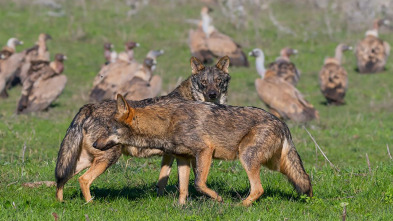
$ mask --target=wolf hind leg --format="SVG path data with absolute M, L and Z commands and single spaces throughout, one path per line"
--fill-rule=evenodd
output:
M 157 195 L 159 196 L 163 195 L 165 188 L 168 182 L 169 176 L 173 162 L 175 157 L 171 155 L 164 153 L 161 163 L 161 170 L 159 175 L 159 179 L 156 185 L 157 191 Z
M 87 202 L 91 201 L 92 197 L 91 198 L 90 187 L 93 181 L 105 171 L 111 164 L 107 161 L 106 160 L 102 161 L 94 160 L 90 168 L 78 179 L 82 193 L 86 201 Z
M 75 171 L 72 175 L 67 177 L 57 184 L 56 194 L 56 198 L 61 202 L 63 202 L 63 193 L 64 185 L 73 177 L 79 173 L 83 170 L 91 166 L 92 162 L 92 160 L 90 156 L 89 156 L 87 152 L 82 151 L 82 152 L 77 162 L 76 161 Z
M 206 148 L 208 149 L 202 150 L 198 155 L 197 153 L 196 162 L 196 171 L 195 186 L 197 190 L 198 191 L 220 202 L 222 202 L 222 197 L 218 195 L 218 193 L 211 189 L 207 187 L 206 183 L 208 175 L 212 160 L 213 152 L 214 151 L 210 148 Z
M 249 146 L 249 147 L 245 148 L 246 151 L 241 152 L 239 158 L 240 161 L 243 167 L 246 171 L 247 175 L 249 179 L 250 185 L 251 188 L 250 193 L 247 198 L 242 201 L 243 206 L 249 206 L 256 200 L 264 193 L 264 190 L 261 183 L 260 176 L 261 163 L 259 159 L 255 158 L 250 158 L 251 153 L 247 153 L 247 150 L 253 149 L 253 148 Z

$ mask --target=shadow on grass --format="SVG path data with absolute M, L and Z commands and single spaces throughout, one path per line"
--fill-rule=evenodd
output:
M 152 183 L 139 186 L 135 186 L 131 187 L 127 186 L 119 189 L 113 188 L 99 187 L 95 187 L 91 188 L 91 192 L 95 199 L 96 200 L 107 200 L 112 201 L 116 200 L 120 198 L 124 198 L 131 201 L 136 201 L 140 199 L 150 197 L 148 196 L 158 197 L 155 191 L 156 187 L 156 183 Z M 208 182 L 208 186 L 219 193 L 224 199 L 230 197 L 233 202 L 244 200 L 248 196 L 250 189 L 247 187 L 239 191 L 229 186 L 224 182 L 216 182 Z M 264 187 L 264 194 L 255 202 L 268 198 L 273 198 L 277 200 L 296 201 L 301 201 L 299 196 L 295 193 L 293 191 L 289 192 L 274 188 L 268 187 Z M 199 198 L 204 201 L 209 198 L 204 199 L 203 195 L 195 189 L 194 183 L 192 179 L 189 186 L 189 194 L 194 200 Z M 165 189 L 165 191 L 162 197 L 174 196 L 178 197 L 178 185 L 168 185 Z M 73 194 L 70 198 L 83 198 L 82 193 L 78 192 Z

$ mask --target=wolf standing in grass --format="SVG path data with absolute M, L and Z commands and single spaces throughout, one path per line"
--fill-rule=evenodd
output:
M 88 104 L 82 107 L 71 123 L 61 144 L 56 165 L 55 174 L 57 185 L 57 189 L 56 196 L 58 200 L 63 201 L 63 189 L 66 182 L 85 168 L 90 168 L 79 179 L 82 192 L 86 201 L 91 201 L 90 187 L 91 183 L 109 167 L 118 160 L 122 153 L 133 156 L 140 157 L 148 157 L 154 155 L 163 155 L 162 151 L 155 149 L 140 149 L 130 146 L 119 145 L 107 151 L 101 151 L 93 148 L 93 142 L 100 137 L 112 134 L 114 117 L 116 110 L 116 101 L 105 101 L 98 104 Z M 200 61 L 195 58 L 191 58 L 192 75 L 186 80 L 181 83 L 176 89 L 166 96 L 138 101 L 128 101 L 133 106 L 142 107 L 155 102 L 160 101 L 170 102 L 170 100 L 175 99 L 195 100 L 221 103 L 226 102 L 227 89 L 230 78 L 228 72 L 229 58 L 226 56 L 219 60 L 215 66 L 211 67 L 204 67 Z M 170 167 L 174 157 L 168 155 L 164 155 L 161 174 L 165 174 L 164 178 L 158 182 L 162 191 L 165 186 L 169 175 Z M 180 172 L 185 168 L 189 167 L 190 162 L 178 157 L 179 174 L 187 174 Z M 185 202 L 186 196 L 179 196 L 180 199 Z
M 260 170 L 262 165 L 272 170 L 279 171 L 287 176 L 289 180 L 300 194 L 306 194 L 312 198 L 312 188 L 309 176 L 305 171 L 300 158 L 293 143 L 290 132 L 286 124 L 273 115 L 261 109 L 252 107 L 238 107 L 175 99 L 155 102 L 142 108 L 131 105 L 125 101 L 122 95 L 117 96 L 117 108 L 111 132 L 100 137 L 93 145 L 96 149 L 107 150 L 116 145 L 130 145 L 141 148 L 149 148 L 153 147 L 168 153 L 196 159 L 196 171 L 195 186 L 198 191 L 218 201 L 222 201 L 222 197 L 213 190 L 207 187 L 206 183 L 211 163 L 213 158 L 228 160 L 239 159 L 248 176 L 251 187 L 250 195 L 243 201 L 243 205 L 248 206 L 262 195 L 264 191 L 260 179 Z M 188 186 L 188 179 L 179 180 L 181 186 Z M 182 193 L 180 187 L 180 196 L 188 193 Z

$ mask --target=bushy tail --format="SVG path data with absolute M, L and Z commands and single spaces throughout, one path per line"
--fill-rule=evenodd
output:
M 312 198 L 313 193 L 311 183 L 309 176 L 304 169 L 302 162 L 300 158 L 290 137 L 289 137 L 284 140 L 281 158 L 280 171 L 287 176 L 289 180 L 293 185 L 297 192 L 301 194 L 305 194 Z
M 82 132 L 84 120 L 90 115 L 85 112 L 89 112 L 88 108 L 82 107 L 79 112 L 74 118 L 70 125 L 62 142 L 59 150 L 58 155 L 55 172 L 55 176 L 57 185 L 57 198 L 62 201 L 62 191 L 63 187 L 67 181 L 71 178 L 75 171 L 77 162 L 81 153 L 83 134 Z

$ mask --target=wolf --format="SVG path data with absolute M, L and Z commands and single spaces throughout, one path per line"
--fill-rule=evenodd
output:
M 93 143 L 99 137 L 105 136 L 111 133 L 113 122 L 113 116 L 116 111 L 116 100 L 84 105 L 76 115 L 71 123 L 61 144 L 56 164 L 55 175 L 57 186 L 56 196 L 59 201 L 63 201 L 63 190 L 64 186 L 68 180 L 86 168 L 89 168 L 79 179 L 80 186 L 84 197 L 86 201 L 91 201 L 90 187 L 91 183 L 109 167 L 116 162 L 122 154 L 139 157 L 149 157 L 155 155 L 162 155 L 163 151 L 155 149 L 140 149 L 126 145 L 119 145 L 107 151 L 99 151 L 93 147 Z M 192 75 L 184 81 L 173 91 L 169 94 L 165 96 L 138 101 L 127 101 L 133 106 L 142 107 L 158 101 L 165 101 L 169 102 L 173 99 L 196 100 L 218 103 L 222 103 L 226 102 L 227 96 L 227 90 L 230 79 L 228 71 L 229 61 L 229 57 L 225 56 L 219 60 L 215 66 L 209 67 L 205 67 L 200 60 L 194 57 L 191 58 L 191 63 Z M 171 165 L 173 161 L 173 156 L 164 154 L 162 165 L 163 171 L 159 183 L 162 193 L 168 179 Z M 191 164 L 189 160 L 183 160 L 180 156 L 178 159 L 179 172 L 183 169 L 185 163 Z
M 104 135 L 96 140 L 92 146 L 99 150 L 111 150 L 113 146 L 124 145 L 130 145 L 140 148 L 153 148 L 189 159 L 195 158 L 196 162 L 195 174 L 196 172 L 195 186 L 198 191 L 218 201 L 222 201 L 222 197 L 213 190 L 207 187 L 206 182 L 211 164 L 212 158 L 228 160 L 239 159 L 248 176 L 251 187 L 249 196 L 241 202 L 245 206 L 249 206 L 262 195 L 264 191 L 260 179 L 260 170 L 262 165 L 272 170 L 276 170 L 287 176 L 289 180 L 300 194 L 306 194 L 312 198 L 312 188 L 310 179 L 304 168 L 300 157 L 293 143 L 290 132 L 286 124 L 273 115 L 262 109 L 251 107 L 240 107 L 175 99 L 155 102 L 143 107 L 134 106 L 126 101 L 122 96 L 118 94 L 116 112 L 113 116 L 114 120 L 110 133 Z M 183 187 L 188 187 L 188 179 L 184 179 L 185 175 L 183 173 L 178 186 Z M 180 187 L 180 196 L 186 196 L 188 190 Z M 190 166 L 186 164 L 184 170 L 190 170 Z

